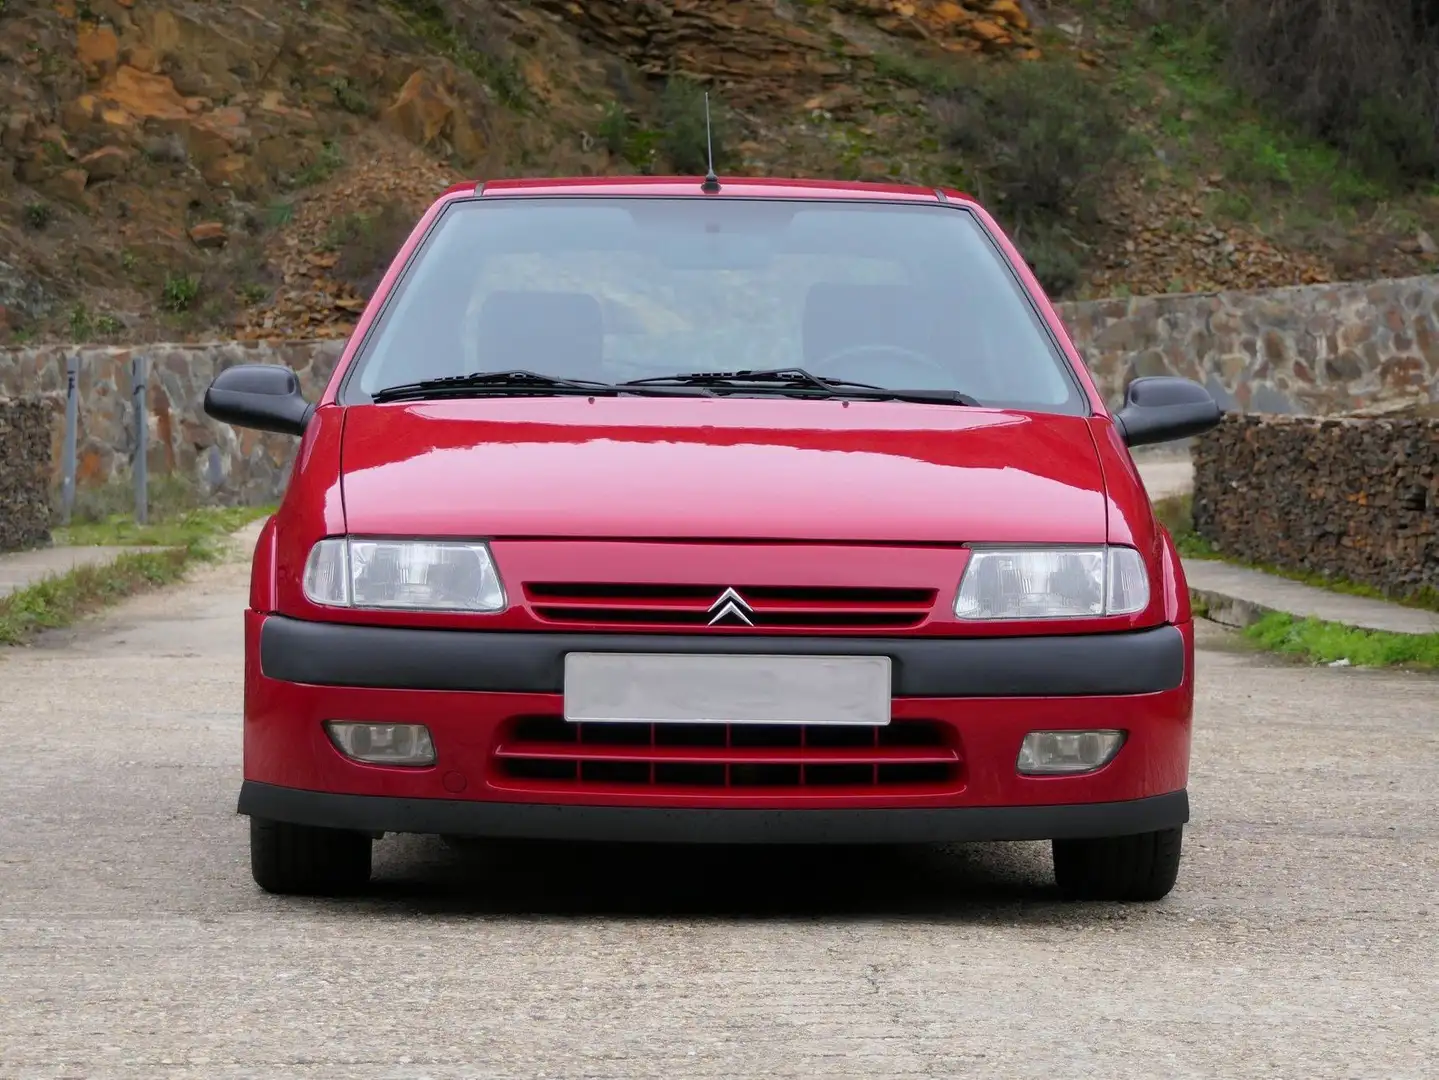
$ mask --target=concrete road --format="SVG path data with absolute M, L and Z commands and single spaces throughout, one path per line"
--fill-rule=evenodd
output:
M 1192 790 L 1195 814 L 1177 892 L 1153 907 L 1057 903 L 1045 845 L 1008 845 L 913 851 L 629 851 L 521 846 L 455 853 L 437 841 L 389 838 L 378 846 L 374 894 L 345 904 L 265 897 L 249 881 L 244 821 L 232 813 L 240 775 L 240 613 L 246 573 L 242 564 L 212 569 L 186 587 L 142 599 L 82 631 L 0 659 L 0 1077 L 824 1077 L 1432 1077 L 1439 1073 L 1439 680 L 1412 675 L 1302 669 L 1237 651 L 1219 632 L 1205 634 Z

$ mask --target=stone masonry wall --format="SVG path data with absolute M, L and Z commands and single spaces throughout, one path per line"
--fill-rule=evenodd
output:
M 1399 597 L 1439 588 L 1439 418 L 1314 418 L 1232 415 L 1195 442 L 1193 515 L 1196 531 L 1223 552 L 1256 563 L 1355 581 Z
M 1203 381 L 1228 410 L 1334 416 L 1359 409 L 1405 405 L 1439 413 L 1439 276 L 1369 283 L 1311 286 L 1252 293 L 1193 294 L 1061 304 L 1061 312 L 1106 397 L 1117 405 L 1129 380 L 1138 375 L 1177 374 Z M 295 439 L 236 431 L 202 415 L 203 392 L 219 369 L 240 362 L 285 363 L 299 371 L 307 396 L 318 394 L 343 348 L 341 340 L 310 342 L 145 346 L 151 365 L 149 466 L 153 474 L 180 471 L 196 480 L 219 501 L 271 501 L 284 490 Z M 129 391 L 131 348 L 81 347 L 79 483 L 87 486 L 127 475 L 134 447 L 134 422 Z M 44 346 L 0 351 L 0 394 L 64 389 L 66 357 L 73 347 Z M 56 412 L 53 461 L 61 461 L 62 413 Z
M 1061 314 L 1106 396 L 1116 403 L 1133 376 L 1177 374 L 1205 383 L 1226 411 L 1331 416 L 1384 405 L 1439 406 L 1439 275 L 1368 283 L 1305 286 L 1250 293 L 1194 294 L 1107 300 L 1061 305 Z
M 263 503 L 277 500 L 287 483 L 297 439 L 239 429 L 212 420 L 203 413 L 204 392 L 219 371 L 239 363 L 284 363 L 298 372 L 304 393 L 312 399 L 322 391 L 344 346 L 342 339 L 300 343 L 225 343 L 209 345 L 151 345 L 141 349 L 94 347 L 79 348 L 77 463 L 77 487 L 91 487 L 128 477 L 133 460 L 136 428 L 131 387 L 132 357 L 141 351 L 149 360 L 147 391 L 148 431 L 148 466 L 151 476 L 180 473 L 194 480 L 217 503 Z M 76 351 L 64 346 L 46 346 L 0 353 L 0 394 L 27 391 L 54 391 L 46 396 L 51 408 L 52 484 L 59 486 L 64 430 L 64 398 L 67 358 Z
M 0 551 L 16 550 L 44 543 L 49 539 L 51 465 L 50 410 L 47 402 L 37 397 L 10 399 L 0 396 Z

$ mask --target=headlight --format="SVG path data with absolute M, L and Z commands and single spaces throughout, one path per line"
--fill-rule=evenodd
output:
M 954 607 L 956 617 L 968 620 L 1032 620 L 1130 614 L 1142 611 L 1149 603 L 1148 578 L 1142 558 L 1134 548 L 1098 546 L 1042 549 L 1003 548 L 973 548 L 964 572 Z
M 332 537 L 316 542 L 307 559 L 302 584 L 307 598 L 319 605 L 341 607 L 494 613 L 505 609 L 505 597 L 490 552 L 483 542 L 395 541 Z

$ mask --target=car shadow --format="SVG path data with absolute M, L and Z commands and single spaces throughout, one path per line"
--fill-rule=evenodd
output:
M 391 836 L 376 845 L 374 881 L 363 895 L 344 901 L 378 914 L 447 914 L 666 918 L 676 916 L 745 919 L 911 916 L 979 922 L 1055 922 L 1075 907 L 1062 902 L 1054 884 L 1048 843 L 1010 843 L 915 846 L 737 846 L 574 843 L 551 841 L 469 841 L 451 844 L 433 837 Z

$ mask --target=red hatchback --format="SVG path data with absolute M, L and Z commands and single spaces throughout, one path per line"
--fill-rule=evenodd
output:
M 245 626 L 244 780 L 238 810 L 250 818 L 254 880 L 270 892 L 339 893 L 369 880 L 372 842 L 389 831 L 484 837 L 748 843 L 1052 840 L 1057 883 L 1067 897 L 1152 901 L 1171 891 L 1179 866 L 1191 736 L 1194 637 L 1181 561 L 1153 512 L 1127 447 L 1191 436 L 1217 423 L 1220 409 L 1202 385 L 1174 378 L 1137 379 L 1111 414 L 1036 280 L 991 217 L 961 193 L 894 186 L 758 180 L 591 179 L 473 184 L 447 191 L 420 222 L 373 298 L 318 402 L 306 402 L 288 368 L 240 365 L 221 372 L 206 395 L 206 411 L 223 422 L 302 437 L 287 494 L 258 541 Z

